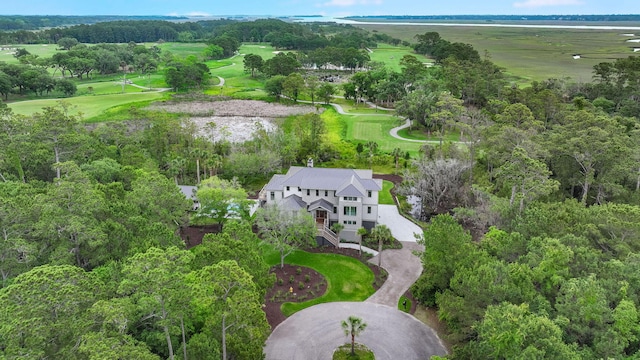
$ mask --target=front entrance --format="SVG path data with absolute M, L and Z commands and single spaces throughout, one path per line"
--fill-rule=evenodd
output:
M 316 222 L 320 224 L 324 224 L 327 217 L 327 211 L 325 210 L 316 210 Z

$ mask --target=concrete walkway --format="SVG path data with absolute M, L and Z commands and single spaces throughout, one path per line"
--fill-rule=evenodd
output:
M 446 349 L 433 330 L 410 315 L 388 306 L 372 303 L 337 302 L 320 304 L 293 314 L 276 328 L 266 342 L 265 350 L 266 360 L 324 360 L 331 359 L 333 353 L 338 346 L 350 342 L 350 337 L 346 337 L 341 327 L 342 321 L 353 315 L 362 318 L 367 324 L 367 328 L 356 338 L 356 342 L 364 344 L 374 352 L 376 360 L 401 360 L 428 359 L 434 355 L 447 355 Z

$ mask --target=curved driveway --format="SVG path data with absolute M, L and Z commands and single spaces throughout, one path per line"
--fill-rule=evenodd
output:
M 382 252 L 382 265 L 389 275 L 383 286 L 364 302 L 339 302 L 319 304 L 296 313 L 277 326 L 265 344 L 266 360 L 319 360 L 330 359 L 334 350 L 339 346 L 351 340 L 343 334 L 340 323 L 352 315 L 362 318 L 367 324 L 367 329 L 355 340 L 370 348 L 375 354 L 377 360 L 416 359 L 427 359 L 433 355 L 447 355 L 445 347 L 433 330 L 412 316 L 397 309 L 398 299 L 418 278 L 422 271 L 421 261 L 413 252 L 423 250 L 423 246 L 416 243 L 413 233 L 422 231 L 419 227 L 399 215 L 395 206 L 382 206 L 379 222 L 387 224 L 396 238 L 402 241 L 403 248 L 396 250 L 386 250 Z M 377 264 L 378 254 L 369 261 Z
M 267 340 L 265 350 L 267 360 L 322 360 L 331 359 L 334 351 L 340 345 L 350 342 L 350 337 L 345 336 L 340 323 L 352 315 L 362 318 L 367 324 L 367 328 L 356 338 L 356 342 L 364 344 L 373 351 L 377 360 L 400 360 L 427 359 L 433 355 L 447 355 L 445 348 L 433 330 L 410 315 L 388 306 L 366 302 L 364 303 L 338 302 L 317 305 L 294 314 L 278 326 Z

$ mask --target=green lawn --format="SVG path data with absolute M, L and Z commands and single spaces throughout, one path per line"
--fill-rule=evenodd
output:
M 401 296 L 398 301 L 398 309 L 407 313 L 411 313 L 410 312 L 412 306 L 412 303 L 410 299 L 404 296 Z M 406 307 L 402 304 L 406 302 Z
M 378 202 L 379 204 L 390 205 L 395 205 L 395 203 L 392 196 L 390 190 L 395 186 L 392 182 L 387 180 L 383 180 L 383 188 L 381 192 L 379 192 L 379 198 Z
M 347 127 L 346 134 L 346 139 L 364 142 L 371 141 L 378 142 L 379 150 L 385 152 L 390 152 L 395 148 L 399 148 L 403 151 L 407 151 L 413 156 L 417 155 L 420 149 L 421 143 L 409 142 L 397 139 L 391 136 L 389 132 L 391 129 L 398 126 L 398 118 L 394 116 L 364 115 L 350 115 L 345 116 Z
M 3 45 L 3 47 L 18 48 L 22 48 L 26 49 L 30 53 L 36 55 L 40 57 L 50 57 L 57 52 L 57 45 L 53 44 L 42 44 L 34 45 L 28 44 L 24 45 L 20 44 L 18 45 Z M 13 63 L 19 63 L 17 59 L 13 55 L 11 51 L 5 51 L 0 51 L 0 62 Z
M 12 103 L 7 104 L 16 114 L 29 115 L 41 111 L 42 107 L 54 106 L 61 100 L 69 103 L 76 108 L 71 113 L 82 113 L 83 118 L 90 122 L 91 118 L 101 114 L 110 108 L 126 104 L 130 104 L 152 100 L 157 100 L 163 98 L 166 94 L 155 92 L 138 92 L 127 94 L 99 95 L 94 96 L 90 95 L 61 99 L 51 99 L 35 100 Z
M 363 301 L 372 295 L 375 291 L 372 285 L 375 278 L 373 272 L 365 265 L 358 260 L 350 257 L 335 254 L 310 253 L 302 251 L 296 251 L 284 259 L 287 264 L 309 267 L 321 273 L 327 281 L 327 289 L 324 295 L 315 299 L 299 303 L 283 303 L 282 308 L 283 314 L 287 316 L 301 310 L 320 303 L 343 301 Z M 279 253 L 271 251 L 265 256 L 267 262 L 271 265 L 276 265 L 280 263 Z
M 397 72 L 401 71 L 400 61 L 404 55 L 412 55 L 416 57 L 421 61 L 426 63 L 430 63 L 434 61 L 421 55 L 415 54 L 412 49 L 408 47 L 394 46 L 387 44 L 379 43 L 377 48 L 371 49 L 374 52 L 369 54 L 371 61 L 381 62 L 385 64 L 389 69 Z

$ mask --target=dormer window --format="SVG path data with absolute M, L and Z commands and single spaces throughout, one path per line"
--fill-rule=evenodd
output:
M 369 198 L 372 197 L 372 191 L 369 190 L 368 192 L 368 196 Z

